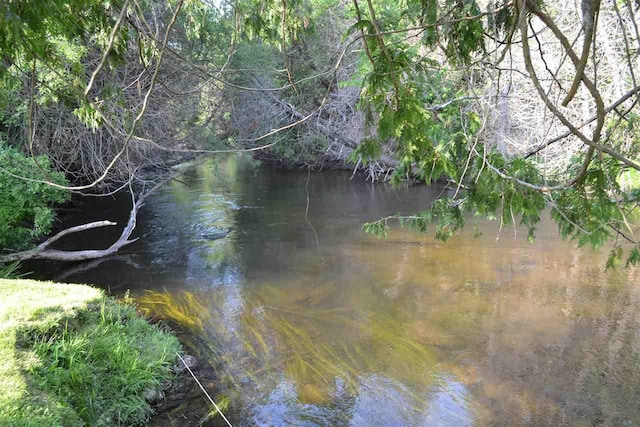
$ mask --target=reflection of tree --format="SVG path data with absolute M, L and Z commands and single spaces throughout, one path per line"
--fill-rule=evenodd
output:
M 191 301 L 184 292 L 152 293 L 141 299 L 142 306 L 161 316 L 184 324 L 185 313 L 202 321 L 202 329 L 193 335 L 193 347 L 214 362 L 233 390 L 238 390 L 254 409 L 283 403 L 297 417 L 325 416 L 371 402 L 374 391 L 397 394 L 380 398 L 393 407 L 394 402 L 408 402 L 407 423 L 419 422 L 456 390 L 465 390 L 464 397 L 474 403 L 474 418 L 480 423 L 535 424 L 640 422 L 640 409 L 631 404 L 640 394 L 637 384 L 640 371 L 637 305 L 640 294 L 627 283 L 639 283 L 637 270 L 604 273 L 598 269 L 605 262 L 597 255 L 542 236 L 533 246 L 504 237 L 496 244 L 494 231 L 480 223 L 486 236 L 474 240 L 462 235 L 445 244 L 405 230 L 394 230 L 384 242 L 357 233 L 363 217 L 352 214 L 360 209 L 382 214 L 394 194 L 379 186 L 374 194 L 360 189 L 353 194 L 351 184 L 338 174 L 310 181 L 310 219 L 318 230 L 321 250 L 318 256 L 312 231 L 304 220 L 305 195 L 303 182 L 307 174 L 261 169 L 253 177 L 241 171 L 240 164 L 223 163 L 219 169 L 222 179 L 203 165 L 182 188 L 178 182 L 154 212 L 160 215 L 174 215 L 165 230 L 156 230 L 154 260 L 163 259 L 194 292 Z M 234 235 L 216 243 L 197 239 L 201 231 L 211 226 L 234 226 Z M 184 240 L 179 247 L 169 241 L 173 234 Z M 310 415 L 308 404 L 321 409 Z
M 640 294 L 634 286 L 624 286 L 624 282 L 637 283 L 637 272 L 628 272 L 629 277 L 618 277 L 621 273 L 609 275 L 592 268 L 567 268 L 561 272 L 559 281 L 534 284 L 537 288 L 529 295 L 496 295 L 490 328 L 486 328 L 487 342 L 485 359 L 477 365 L 484 379 L 475 384 L 476 395 L 490 410 L 487 420 L 526 420 L 530 425 L 601 424 L 610 425 L 637 424 L 640 420 L 640 409 L 634 404 L 640 396 L 638 377 L 640 373 L 640 354 L 637 350 L 639 320 L 637 310 Z M 588 265 L 587 260 L 581 259 L 579 265 Z
M 393 296 L 386 302 L 406 309 L 405 315 L 416 320 L 406 326 L 419 341 L 432 347 L 442 369 L 451 372 L 472 391 L 479 408 L 476 415 L 481 422 L 528 423 L 535 425 L 604 421 L 615 426 L 627 420 L 638 424 L 640 409 L 632 404 L 640 397 L 637 378 L 640 374 L 640 347 L 638 306 L 640 291 L 628 284 L 638 283 L 638 270 L 602 272 L 603 259 L 598 255 L 587 251 L 570 251 L 568 245 L 552 240 L 540 240 L 533 247 L 514 242 L 502 242 L 498 247 L 487 241 L 453 240 L 449 245 L 439 245 L 429 239 L 399 232 L 391 235 L 387 251 L 366 242 L 343 246 L 343 258 L 352 264 L 365 264 L 377 284 L 380 296 Z
M 236 169 L 234 156 L 223 161 L 200 163 L 178 181 L 172 182 L 164 188 L 158 196 L 148 202 L 144 212 L 145 216 L 140 227 L 145 237 L 145 250 L 140 254 L 147 257 L 146 263 L 152 268 L 152 272 L 158 273 L 157 281 L 163 285 L 171 284 L 172 278 L 181 283 L 185 278 L 196 286 L 210 285 L 218 278 L 229 274 L 229 265 L 235 263 L 234 256 L 235 252 L 233 239 L 209 240 L 206 235 L 212 231 L 229 228 L 232 223 L 232 212 L 236 207 L 228 196 L 230 182 L 234 182 Z

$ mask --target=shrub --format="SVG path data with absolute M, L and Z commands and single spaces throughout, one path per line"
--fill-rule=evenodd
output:
M 23 154 L 16 149 L 5 144 L 0 141 L 0 248 L 6 248 L 14 250 L 21 250 L 27 248 L 36 239 L 45 235 L 50 232 L 54 217 L 53 205 L 68 200 L 69 192 L 41 183 L 24 180 L 15 177 L 10 174 L 32 178 L 48 180 L 60 184 L 66 183 L 64 176 L 60 173 L 52 170 L 47 158 L 43 156 L 39 156 L 34 159 Z

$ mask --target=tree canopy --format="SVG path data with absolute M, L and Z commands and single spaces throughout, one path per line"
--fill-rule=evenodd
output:
M 2 188 L 27 184 L 48 185 L 61 190 L 108 193 L 132 183 L 143 187 L 149 184 L 139 171 L 150 168 L 160 169 L 189 155 L 247 149 L 260 159 L 277 160 L 292 166 L 356 168 L 372 180 L 443 182 L 447 187 L 438 200 L 415 215 L 384 217 L 363 225 L 366 231 L 383 236 L 392 219 L 425 232 L 432 223 L 437 237 L 445 240 L 463 228 L 471 214 L 499 220 L 500 226 L 520 224 L 528 228 L 531 240 L 544 209 L 549 209 L 562 237 L 596 247 L 614 241 L 608 265 L 640 263 L 633 216 L 640 198 L 640 170 L 637 103 L 640 43 L 637 4 L 629 0 L 583 0 L 580 5 L 567 1 L 383 0 L 237 0 L 229 3 L 198 0 L 104 2 L 89 0 L 47 2 L 13 1 L 0 5 L 0 141 L 16 149 L 11 160 L 2 160 L 0 172 L 11 182 Z M 16 167 L 18 153 L 47 168 Z M 71 183 L 41 175 L 49 166 Z M 42 201 L 47 207 L 62 200 L 57 196 Z

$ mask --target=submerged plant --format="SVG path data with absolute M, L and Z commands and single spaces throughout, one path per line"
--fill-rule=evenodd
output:
M 163 319 L 187 326 L 197 324 L 203 327 L 190 329 L 194 336 L 186 340 L 194 351 L 207 358 L 227 376 L 231 387 L 239 387 L 247 380 L 259 387 L 280 381 L 282 374 L 297 387 L 299 401 L 305 403 L 328 404 L 334 396 L 338 380 L 344 391 L 353 396 L 357 395 L 362 377 L 371 374 L 383 374 L 409 385 L 416 390 L 426 390 L 433 379 L 429 373 L 437 363 L 433 352 L 427 345 L 412 336 L 407 323 L 394 316 L 348 308 L 302 307 L 300 301 L 290 302 L 288 297 L 272 289 L 272 294 L 256 294 L 246 299 L 242 311 L 231 320 L 220 308 L 224 306 L 218 299 L 220 294 L 213 292 L 197 295 L 187 292 L 148 292 L 136 301 L 145 311 Z M 338 335 L 331 335 L 330 331 L 338 329 L 344 332 Z M 417 369 L 427 375 L 414 375 Z

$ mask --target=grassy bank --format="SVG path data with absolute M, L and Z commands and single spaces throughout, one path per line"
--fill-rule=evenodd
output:
M 145 390 L 160 388 L 162 384 L 171 378 L 171 367 L 180 348 L 176 338 L 140 317 L 132 306 L 119 303 L 107 297 L 98 289 L 83 285 L 74 285 L 24 280 L 0 280 L 0 399 L 0 425 L 20 426 L 131 425 L 143 424 L 153 412 L 143 397 Z

